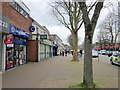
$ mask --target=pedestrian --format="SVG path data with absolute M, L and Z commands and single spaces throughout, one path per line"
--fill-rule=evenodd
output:
M 67 52 L 68 52 L 66 48 L 65 50 L 65 56 L 67 56 Z
M 82 50 L 80 50 L 79 52 L 80 54 L 81 59 L 82 57 Z
M 62 51 L 60 51 L 60 57 L 62 55 Z
M 71 54 L 73 55 L 73 50 L 71 50 Z
M 62 52 L 62 56 L 64 56 L 64 52 L 65 52 L 63 48 Z

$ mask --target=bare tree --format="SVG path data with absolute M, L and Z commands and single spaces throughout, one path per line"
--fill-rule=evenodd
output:
M 110 13 L 109 13 L 105 20 L 102 22 L 101 29 L 106 30 L 104 31 L 109 31 L 111 38 L 111 45 L 114 49 L 115 44 L 117 41 L 118 36 L 120 32 L 120 30 L 118 28 L 118 15 L 113 12 L 112 12 Z
M 82 16 L 84 24 L 85 30 L 85 42 L 84 51 L 85 49 L 84 56 L 84 68 L 83 83 L 84 85 L 92 88 L 93 86 L 93 76 L 92 61 L 92 42 L 93 36 L 95 29 L 100 13 L 100 12 L 103 7 L 103 5 L 104 0 L 103 1 L 103 2 L 98 2 L 100 1 L 96 0 L 96 2 L 94 6 L 95 6 L 95 8 L 93 12 L 92 18 L 90 19 L 88 12 L 88 8 L 86 2 L 79 2 L 81 10 L 83 15 Z
M 78 57 L 78 31 L 82 25 L 83 22 L 82 21 L 80 6 L 76 1 L 77 0 L 67 0 L 69 1 L 63 0 L 59 0 L 57 1 L 52 3 L 53 12 L 59 22 L 65 26 L 65 27 L 69 29 L 72 35 L 73 45 L 73 61 L 77 61 L 79 60 Z
M 97 35 L 97 39 L 100 46 L 100 48 L 105 47 L 109 45 L 110 47 L 111 40 L 111 36 L 109 31 L 107 30 L 102 29 L 100 30 L 99 31 Z
M 98 0 L 94 1 L 96 2 L 90 2 L 92 3 L 88 6 L 87 7 L 86 0 L 84 1 L 86 2 L 77 2 L 80 0 L 68 0 L 68 2 L 67 2 L 64 0 L 60 0 L 59 2 L 55 2 L 51 5 L 53 8 L 53 12 L 56 17 L 58 20 L 60 22 L 71 31 L 72 36 L 73 40 L 73 47 L 74 52 L 73 59 L 74 61 L 78 61 L 78 54 L 77 56 L 78 48 L 78 31 L 82 25 L 84 21 L 85 31 L 85 41 L 84 45 L 85 43 L 84 49 L 85 49 L 84 66 L 84 70 L 83 81 L 84 85 L 88 86 L 89 87 L 93 87 L 93 78 L 92 61 L 92 42 L 94 31 L 97 23 L 98 17 L 99 19 L 100 12 L 103 6 L 103 2 L 98 2 Z M 95 7 L 93 15 L 91 19 L 90 20 L 89 14 L 90 10 L 94 8 L 92 7 Z

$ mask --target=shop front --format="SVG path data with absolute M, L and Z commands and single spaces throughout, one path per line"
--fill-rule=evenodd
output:
M 6 70 L 13 68 L 17 66 L 23 65 L 27 63 L 28 62 L 27 59 L 27 40 L 29 37 L 29 33 L 22 30 L 12 25 L 10 25 L 10 34 L 6 36 L 8 37 L 4 40 L 4 42 L 6 45 Z
M 42 40 L 40 43 L 40 59 L 44 59 L 47 58 L 52 57 L 52 42 L 48 40 Z

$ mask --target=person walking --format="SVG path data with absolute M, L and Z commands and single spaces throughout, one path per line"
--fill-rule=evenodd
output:
M 65 52 L 63 48 L 62 53 L 62 55 L 63 57 Z
M 73 50 L 71 50 L 71 54 L 73 55 Z
M 67 56 L 67 52 L 68 52 L 66 48 L 65 50 L 65 56 Z
M 80 54 L 81 59 L 82 57 L 82 50 L 80 50 L 79 52 Z

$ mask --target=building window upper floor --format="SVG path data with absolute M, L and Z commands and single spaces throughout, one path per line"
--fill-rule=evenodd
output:
M 18 10 L 18 14 L 19 13 L 27 19 L 28 19 L 29 14 L 16 2 L 14 1 L 10 2 L 9 1 L 10 6 L 16 10 L 17 12 Z

